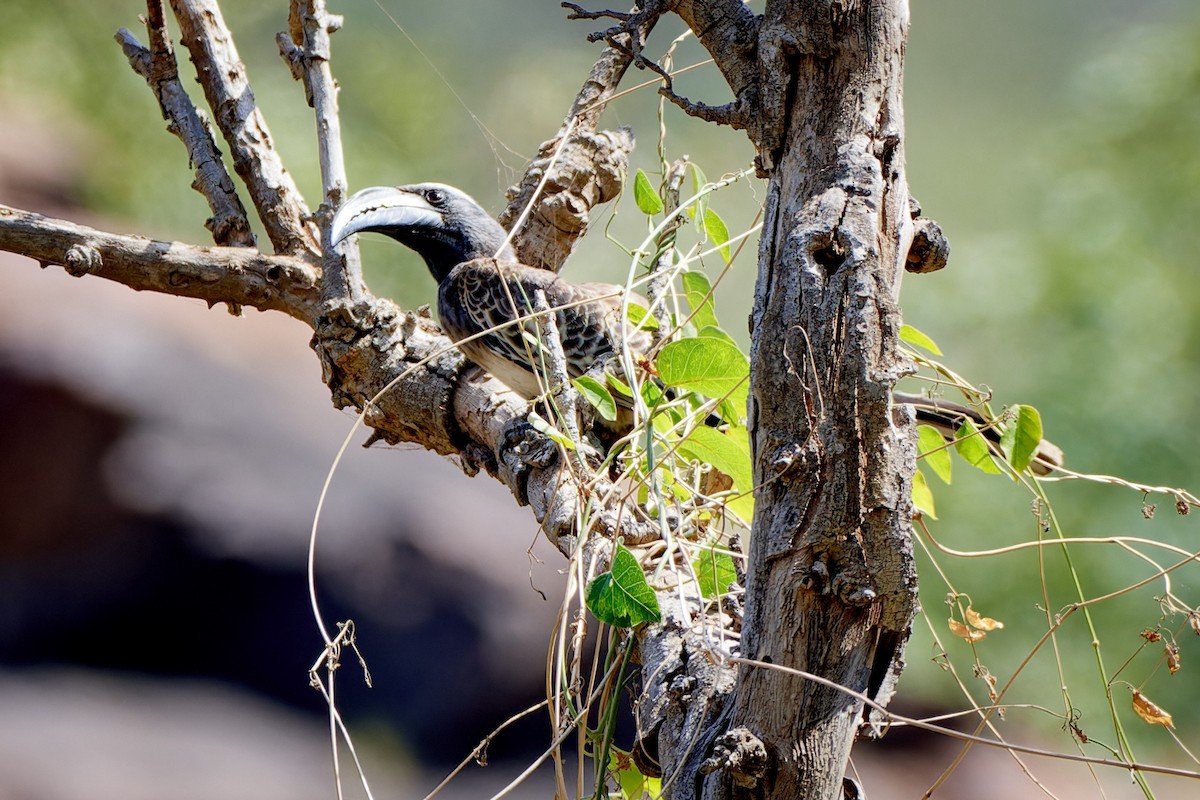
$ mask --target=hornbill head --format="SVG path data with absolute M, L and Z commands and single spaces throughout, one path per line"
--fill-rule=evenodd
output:
M 469 195 L 453 187 L 437 183 L 424 183 L 397 187 L 373 187 L 361 190 L 349 198 L 333 218 L 330 241 L 335 246 L 352 234 L 369 231 L 380 232 L 402 243 L 423 257 L 431 273 L 440 284 L 457 264 L 479 258 L 495 258 L 502 261 L 515 261 L 514 250 L 506 244 L 507 232 Z

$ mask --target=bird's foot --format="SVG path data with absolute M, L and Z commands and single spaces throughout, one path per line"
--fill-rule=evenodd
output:
M 510 422 L 505 426 L 497 452 L 498 471 L 505 482 L 514 488 L 514 492 L 520 505 L 528 505 L 527 485 L 530 474 L 533 470 L 549 467 L 557 456 L 557 449 L 553 441 L 538 431 L 526 419 L 518 419 Z
M 551 439 L 538 431 L 532 424 L 525 420 L 517 420 L 510 423 L 505 429 L 500 450 L 503 458 L 507 459 L 510 454 L 523 465 L 530 468 L 546 468 L 552 464 L 557 456 L 557 447 Z

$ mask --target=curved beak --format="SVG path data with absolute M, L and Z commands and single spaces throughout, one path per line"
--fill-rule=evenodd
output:
M 363 189 L 351 196 L 335 215 L 331 227 L 331 245 L 336 246 L 350 235 L 365 231 L 378 231 L 386 233 L 416 228 L 439 226 L 442 222 L 441 214 L 419 195 L 396 188 L 380 186 Z

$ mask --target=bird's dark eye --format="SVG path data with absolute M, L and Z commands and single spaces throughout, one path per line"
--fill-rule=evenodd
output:
M 432 205 L 439 208 L 444 206 L 446 198 L 445 193 L 439 189 L 428 189 L 425 193 L 425 199 Z

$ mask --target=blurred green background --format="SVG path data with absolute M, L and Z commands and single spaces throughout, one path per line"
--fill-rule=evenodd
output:
M 1197 488 L 1200 402 L 1200 233 L 1200 10 L 1194 2 L 913 0 L 906 87 L 908 177 L 925 213 L 940 222 L 952 245 L 951 266 L 941 273 L 905 278 L 905 319 L 937 340 L 954 370 L 993 389 L 998 404 L 1028 402 L 1040 408 L 1048 435 L 1066 450 L 1070 467 L 1153 484 Z M 347 20 L 334 41 L 351 187 L 438 179 L 467 189 L 493 211 L 538 144 L 553 133 L 599 48 L 583 39 L 597 23 L 569 22 L 554 0 L 417 2 L 342 0 L 332 8 Z M 73 142 L 81 168 L 72 199 L 137 233 L 204 243 L 206 206 L 194 191 L 180 143 L 165 133 L 153 98 L 110 37 L 122 25 L 139 33 L 139 4 L 125 0 L 8 0 L 0 38 L 0 98 L 7 113 L 47 122 Z M 273 34 L 285 26 L 285 3 L 229 2 L 224 8 L 279 149 L 312 206 L 319 197 L 313 126 L 302 92 L 278 58 Z M 1046 628 L 1037 557 L 1032 550 L 990 559 L 938 559 L 957 587 L 1008 627 L 978 646 L 981 659 L 1003 682 Z M 941 518 L 931 528 L 944 544 L 962 549 L 999 547 L 1037 537 L 1028 494 L 1006 480 L 969 474 L 960 461 L 952 488 L 934 486 Z M 1050 488 L 1058 519 L 1069 536 L 1142 535 L 1196 550 L 1197 517 L 1180 518 L 1162 497 L 1154 520 L 1143 519 L 1143 497 L 1131 491 L 1069 483 Z M 1173 712 L 1181 732 L 1196 731 L 1200 716 L 1192 697 L 1200 651 L 1181 617 L 1164 620 L 1180 633 L 1185 671 L 1171 677 L 1147 651 L 1120 674 Z M 667 108 L 668 155 L 689 154 L 711 178 L 747 166 L 753 154 L 742 133 L 701 124 Z M 1138 647 L 1140 630 L 1160 623 L 1157 583 L 1094 610 L 1110 676 Z M 1093 738 L 1112 743 L 1087 631 L 1079 614 L 1062 631 L 1060 651 L 1084 728 Z M 410 307 L 433 300 L 433 286 L 420 263 L 386 243 L 363 242 L 371 286 Z M 1104 594 L 1150 574 L 1147 564 L 1113 546 L 1072 549 L 1085 596 Z M 615 102 L 606 122 L 632 125 L 639 137 L 636 165 L 656 170 L 657 99 L 650 87 Z M 931 661 L 937 650 L 920 622 L 901 691 L 961 702 L 948 676 Z M 981 697 L 968 647 L 945 631 L 944 586 L 922 557 L 923 603 L 966 683 Z M 596 230 L 567 269 L 573 278 L 620 279 L 628 259 Z M 1048 648 L 1033 660 L 1011 698 L 1062 710 L 1053 656 Z M 753 259 L 744 257 L 724 286 L 720 302 L 725 326 L 742 338 L 754 279 Z M 762 186 L 745 180 L 713 200 L 735 232 L 754 218 Z M 678 89 L 706 102 L 724 102 L 729 95 L 710 66 L 679 80 Z M 1058 552 L 1046 551 L 1051 612 L 1074 600 Z M 1147 729 L 1126 713 L 1126 722 L 1150 756 L 1175 760 L 1178 753 L 1160 729 Z M 633 203 L 623 202 L 611 232 L 628 246 L 640 239 Z M 1174 577 L 1173 590 L 1190 603 L 1200 603 L 1195 570 Z M 683 27 L 672 19 L 655 31 L 651 51 L 658 54 Z M 702 60 L 695 42 L 683 43 L 676 65 Z M 1021 714 L 1015 718 L 1055 730 L 1059 723 Z M 1117 689 L 1118 707 L 1128 709 L 1128 692 Z M 627 86 L 650 77 L 631 71 Z M 1164 565 L 1177 558 L 1149 550 Z

